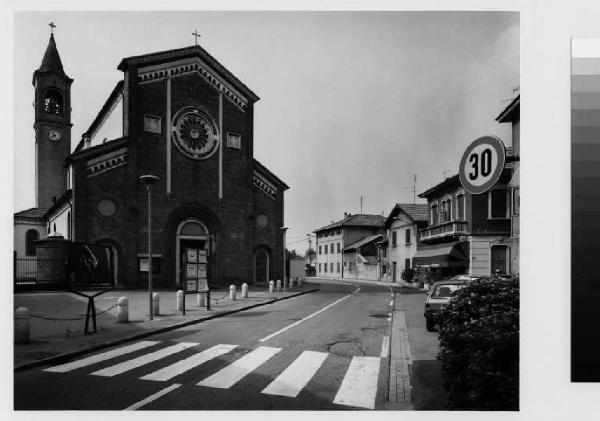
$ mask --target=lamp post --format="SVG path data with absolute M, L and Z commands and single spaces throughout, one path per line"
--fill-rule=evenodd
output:
M 159 180 L 159 177 L 154 175 L 143 175 L 138 177 L 145 182 L 147 194 L 148 225 L 148 280 L 149 302 L 149 316 L 150 320 L 153 320 L 153 292 L 152 277 L 153 273 L 152 264 L 152 245 L 151 212 L 151 193 L 152 187 L 155 182 Z
M 282 230 L 283 240 L 283 279 L 284 289 L 285 291 L 286 281 L 286 262 L 287 258 L 286 249 L 286 232 L 288 228 L 286 227 L 281 227 L 280 230 Z

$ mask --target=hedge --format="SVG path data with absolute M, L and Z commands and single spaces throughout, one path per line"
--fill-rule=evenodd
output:
M 439 313 L 439 340 L 440 350 L 438 356 L 442 369 L 444 384 L 448 392 L 448 407 L 452 409 L 495 410 L 519 410 L 519 280 L 501 280 L 497 278 L 484 278 L 473 281 L 457 292 L 446 308 Z

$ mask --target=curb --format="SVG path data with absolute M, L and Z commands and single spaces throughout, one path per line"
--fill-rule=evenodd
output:
M 14 367 L 13 371 L 16 372 L 44 365 L 51 364 L 61 363 L 75 357 L 132 341 L 184 327 L 232 314 L 284 300 L 297 297 L 306 294 L 319 291 L 319 287 L 299 292 L 288 296 L 273 299 L 260 303 L 254 304 L 236 309 L 213 314 L 196 319 L 186 321 L 172 325 L 114 340 L 75 351 L 68 352 L 39 360 L 22 364 Z

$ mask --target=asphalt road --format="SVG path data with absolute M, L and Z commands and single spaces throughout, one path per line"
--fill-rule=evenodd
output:
M 183 328 L 79 358 L 59 366 L 38 368 L 15 373 L 15 409 L 188 410 L 235 410 L 296 409 L 319 410 L 383 409 L 388 394 L 389 350 L 385 338 L 390 336 L 391 287 L 386 286 L 332 282 L 320 284 L 320 291 Z

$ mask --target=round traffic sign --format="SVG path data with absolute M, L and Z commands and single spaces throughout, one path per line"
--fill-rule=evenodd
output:
M 497 183 L 504 168 L 506 152 L 503 142 L 497 136 L 484 136 L 477 139 L 470 144 L 465 151 L 460 161 L 459 174 L 459 178 L 462 185 L 465 190 L 472 194 L 480 194 L 489 190 Z

